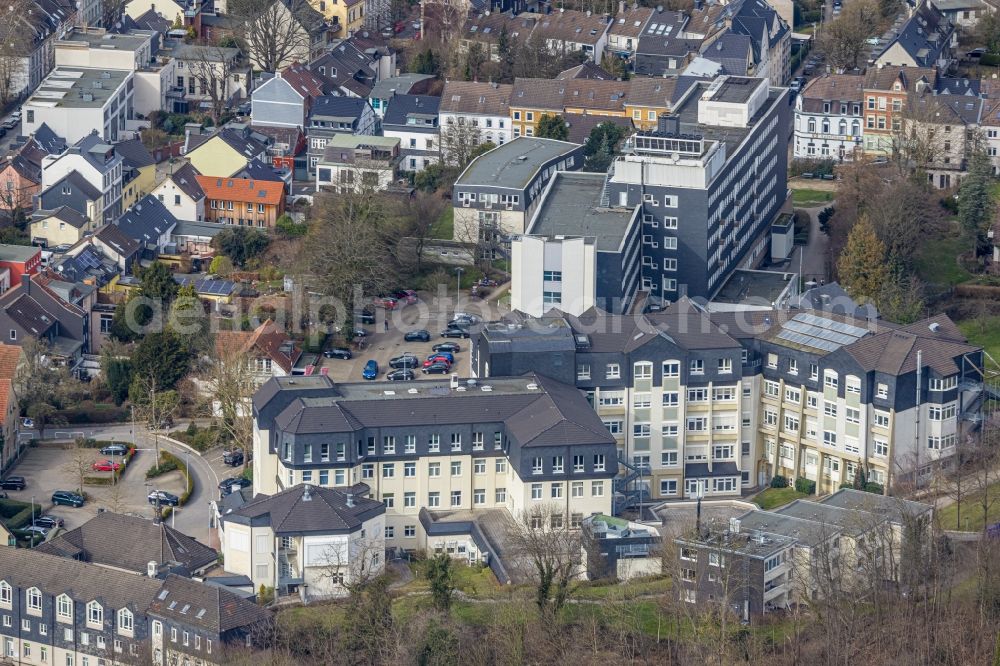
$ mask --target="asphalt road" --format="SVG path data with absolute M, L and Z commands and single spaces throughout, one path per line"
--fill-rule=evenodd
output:
M 222 449 L 214 449 L 202 455 L 184 446 L 167 441 L 163 436 L 157 436 L 140 427 L 138 436 L 134 437 L 130 424 L 103 426 L 90 426 L 46 429 L 43 440 L 64 440 L 79 437 L 92 437 L 99 440 L 134 441 L 142 456 L 154 460 L 157 442 L 161 451 L 170 452 L 187 463 L 195 482 L 194 490 L 186 505 L 176 510 L 169 520 L 175 528 L 205 543 L 212 544 L 214 539 L 210 529 L 210 502 L 219 498 L 218 485 L 219 481 L 240 472 L 222 463 Z M 145 496 L 150 491 L 145 485 L 144 473 L 131 474 L 127 473 L 122 478 L 123 483 L 140 487 L 130 489 L 130 496 L 140 492 Z M 22 431 L 21 436 L 38 437 L 36 432 Z M 18 474 L 16 466 L 9 474 Z

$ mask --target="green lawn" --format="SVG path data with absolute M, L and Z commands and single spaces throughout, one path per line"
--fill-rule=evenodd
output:
M 453 214 L 454 210 L 451 205 L 447 205 L 439 218 L 432 226 L 430 232 L 430 237 L 437 239 L 452 240 L 454 236 L 454 227 Z
M 473 567 L 454 561 L 452 565 L 453 584 L 456 589 L 475 597 L 487 597 L 496 595 L 503 589 L 492 572 L 488 567 Z M 415 562 L 410 565 L 414 579 L 399 589 L 404 593 L 429 590 L 429 584 L 424 575 L 425 562 Z
M 943 238 L 928 239 L 922 246 L 916 257 L 916 269 L 921 280 L 930 285 L 937 285 L 950 287 L 970 280 L 973 276 L 960 265 L 957 260 L 958 255 L 967 249 L 965 241 L 959 237 L 956 229 L 953 234 Z
M 752 499 L 764 510 L 771 510 L 780 507 L 797 499 L 807 497 L 807 495 L 796 490 L 792 487 L 784 488 L 767 488 Z
M 834 193 L 830 191 L 807 189 L 795 189 L 792 191 L 793 199 L 793 204 L 798 207 L 812 207 L 827 203 L 833 200 Z
M 603 600 L 626 599 L 641 595 L 667 594 L 672 588 L 672 581 L 667 577 L 637 579 L 625 584 L 581 584 L 577 586 L 572 594 L 572 599 Z
M 956 323 L 964 335 L 974 344 L 980 345 L 996 360 L 1000 360 L 1000 316 L 992 316 L 981 319 L 962 320 Z
M 956 505 L 952 504 L 937 511 L 936 513 L 942 529 L 950 530 L 981 531 L 984 527 L 982 504 L 982 497 L 980 493 L 970 495 L 962 501 L 961 524 L 958 524 L 958 509 Z M 987 495 L 992 503 L 988 510 L 986 524 L 992 524 L 1000 522 L 1000 482 L 988 486 Z

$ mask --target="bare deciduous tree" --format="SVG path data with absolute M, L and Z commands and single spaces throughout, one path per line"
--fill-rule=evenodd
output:
M 30 51 L 35 30 L 27 19 L 35 5 L 31 0 L 13 0 L 7 4 L 7 15 L 0 25 L 0 105 L 5 105 L 13 99 L 19 91 L 17 87 L 18 82 L 26 75 L 25 61 Z
M 432 228 L 443 212 L 447 203 L 440 197 L 435 194 L 418 191 L 415 196 L 406 199 L 400 206 L 399 212 L 401 232 L 413 242 L 413 265 L 418 272 L 422 265 L 424 249 Z
M 207 370 L 205 378 L 210 388 L 209 397 L 213 413 L 218 413 L 221 417 L 220 425 L 223 433 L 233 446 L 240 448 L 244 454 L 244 469 L 248 466 L 253 450 L 253 420 L 251 400 L 257 388 L 250 357 L 241 345 L 230 344 L 225 334 L 220 334 L 212 361 Z
M 196 57 L 192 60 L 187 61 L 190 74 L 200 85 L 200 94 L 206 97 L 209 104 L 209 113 L 214 123 L 218 125 L 227 108 L 230 97 L 230 80 L 234 72 L 238 51 L 234 49 L 221 47 L 205 46 L 198 49 Z
M 566 602 L 571 592 L 571 583 L 583 573 L 581 536 L 579 530 L 569 530 L 564 522 L 565 518 L 563 509 L 555 504 L 530 508 L 507 522 L 506 533 L 513 561 L 535 585 L 535 602 L 544 619 L 553 620 Z
M 819 49 L 826 54 L 830 65 L 840 71 L 848 70 L 858 66 L 862 54 L 866 47 L 866 42 L 881 19 L 877 4 L 871 0 L 859 0 L 856 2 L 847 4 L 839 17 L 825 23 L 819 37 Z
M 292 62 L 296 58 L 308 58 L 310 37 L 296 16 L 312 10 L 306 0 L 229 0 L 229 11 L 241 23 L 237 35 L 253 65 L 263 71 L 274 72 Z
M 478 126 L 463 122 L 465 120 L 459 117 L 458 122 L 447 123 L 441 132 L 440 145 L 445 163 L 452 166 L 465 167 L 471 160 L 474 151 L 481 142 L 482 134 Z

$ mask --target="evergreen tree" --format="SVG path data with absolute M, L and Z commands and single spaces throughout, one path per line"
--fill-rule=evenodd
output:
M 962 180 L 958 195 L 958 219 L 972 246 L 974 260 L 978 255 L 979 241 L 993 217 L 994 207 L 990 191 L 992 169 L 990 159 L 979 139 L 974 139 L 974 148 L 969 164 L 968 175 Z
M 876 301 L 890 276 L 886 260 L 885 246 L 878 238 L 870 221 L 866 216 L 862 216 L 855 224 L 848 236 L 846 245 L 840 256 L 838 263 L 838 274 L 841 282 L 853 299 L 864 302 Z
M 451 557 L 443 552 L 428 561 L 425 575 L 429 582 L 433 601 L 435 608 L 446 613 L 450 608 L 453 587 L 451 564 Z
M 537 137 L 554 139 L 559 140 L 566 140 L 568 136 L 568 128 L 565 121 L 561 116 L 549 114 L 544 114 L 540 117 L 535 134 Z
M 514 49 L 514 45 L 505 23 L 502 27 L 498 36 L 497 45 L 499 61 L 499 78 L 501 83 L 512 83 L 514 79 L 514 64 L 515 60 Z

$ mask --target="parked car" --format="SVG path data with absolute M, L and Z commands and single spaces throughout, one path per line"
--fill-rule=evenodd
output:
M 22 490 L 27 486 L 23 476 L 8 476 L 0 482 L 0 488 L 7 490 Z
M 440 333 L 440 337 L 451 338 L 469 338 L 470 336 L 468 329 L 456 326 L 448 326 L 445 330 Z
M 436 358 L 443 358 L 447 360 L 449 364 L 454 364 L 455 357 L 451 352 L 445 351 L 436 351 L 427 357 L 429 361 L 430 360 Z
M 443 364 L 450 368 L 453 363 L 443 356 L 430 356 L 423 364 L 424 369 L 433 365 Z
M 374 311 L 366 307 L 356 318 L 357 323 L 370 325 L 374 324 L 376 319 Z
M 29 418 L 21 418 L 21 427 L 29 429 L 33 429 L 35 426 L 33 419 Z
M 59 527 L 63 527 L 64 523 L 63 519 L 55 516 L 47 515 L 42 515 L 40 516 L 36 516 L 33 522 L 36 526 L 40 526 L 47 529 L 53 529 Z
M 123 444 L 113 444 L 102 447 L 99 451 L 101 455 L 116 456 L 125 456 L 128 452 L 128 447 Z
M 413 290 L 406 289 L 404 290 L 398 290 L 391 295 L 398 300 L 410 305 L 418 301 L 418 294 Z
M 161 418 L 158 423 L 151 421 L 147 422 L 147 427 L 150 429 L 165 429 L 173 427 L 173 421 L 172 416 L 166 415 Z
M 966 54 L 968 58 L 973 59 L 979 59 L 986 54 L 986 49 L 982 47 L 977 47 Z
M 362 377 L 367 380 L 372 380 L 376 379 L 379 373 L 379 367 L 376 361 L 374 359 L 367 361 L 362 372 Z
M 24 528 L 24 531 L 33 534 L 37 534 L 45 538 L 49 534 L 50 529 L 36 524 L 37 525 L 30 525 Z
M 229 494 L 244 487 L 247 487 L 251 485 L 251 481 L 242 477 L 233 477 L 223 480 L 218 486 L 223 495 Z
M 55 505 L 61 505 L 72 506 L 78 508 L 82 507 L 85 503 L 85 498 L 81 495 L 71 491 L 57 490 L 52 493 L 51 501 Z
M 243 464 L 245 459 L 244 451 L 240 449 L 234 449 L 223 452 L 223 462 L 228 465 L 235 467 Z
M 415 379 L 415 375 L 414 370 L 407 368 L 400 369 L 387 373 L 386 378 L 389 381 L 410 381 Z
M 353 356 L 352 352 L 349 349 L 340 347 L 335 347 L 324 351 L 324 356 L 327 358 L 336 358 L 344 360 L 350 360 Z
M 155 490 L 148 494 L 147 498 L 150 504 L 155 506 L 158 502 L 162 506 L 173 506 L 175 507 L 179 505 L 179 497 L 176 495 L 165 491 Z
M 122 467 L 121 463 L 118 463 L 111 460 L 93 462 L 92 469 L 95 471 L 102 471 L 106 472 L 117 471 Z
M 389 366 L 394 369 L 415 368 L 420 365 L 420 361 L 418 357 L 410 354 L 404 354 L 390 359 Z
M 443 363 L 436 363 L 423 368 L 423 372 L 426 374 L 448 374 L 450 371 L 450 365 Z
M 359 338 L 366 338 L 368 334 L 367 330 L 360 328 L 355 328 L 353 332 L 354 337 Z
M 389 310 L 393 310 L 397 308 L 398 302 L 396 298 L 390 297 L 378 297 L 374 299 L 373 303 L 376 307 L 380 307 Z
M 424 329 L 420 329 L 418 330 L 410 331 L 404 334 L 404 340 L 408 342 L 418 341 L 423 342 L 429 342 L 431 338 L 430 333 Z
M 432 350 L 435 352 L 446 352 L 454 354 L 460 352 L 460 346 L 458 343 L 448 342 L 443 343 L 439 343 L 432 346 Z

